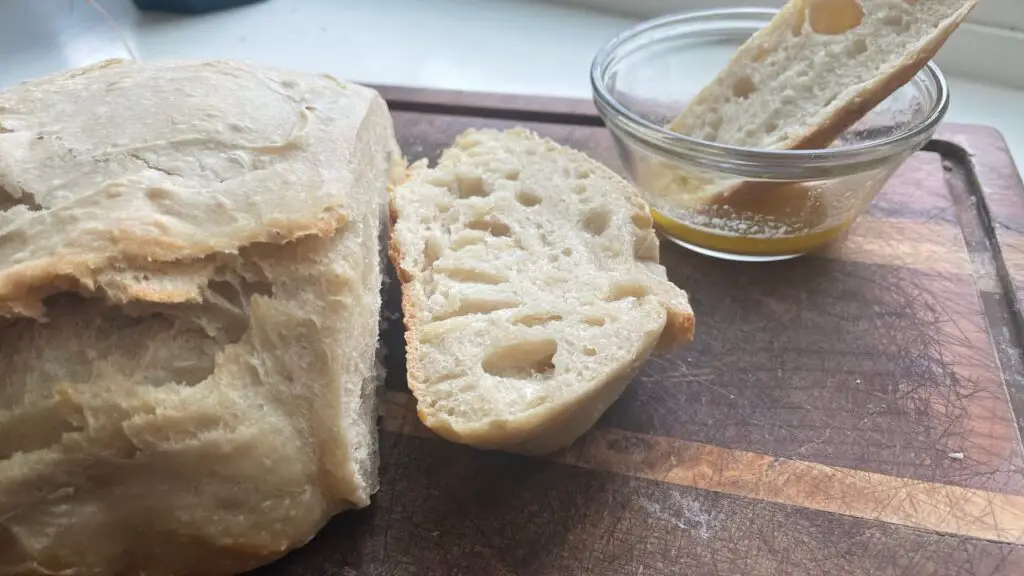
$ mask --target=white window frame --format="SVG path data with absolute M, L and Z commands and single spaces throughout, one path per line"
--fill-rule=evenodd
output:
M 1024 0 L 980 0 L 965 24 L 953 35 L 935 59 L 946 73 L 1004 85 L 1024 90 Z M 637 18 L 649 18 L 681 11 L 737 6 L 780 7 L 786 0 L 545 0 L 550 2 L 570 5 Z

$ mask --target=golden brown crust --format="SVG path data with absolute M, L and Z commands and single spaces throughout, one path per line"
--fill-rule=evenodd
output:
M 678 309 L 668 308 L 667 313 L 666 326 L 658 342 L 658 350 L 663 351 L 674 348 L 679 345 L 691 342 L 695 337 L 695 316 L 691 309 Z
M 941 28 L 916 52 L 905 57 L 898 66 L 872 84 L 868 89 L 860 92 L 855 100 L 835 111 L 824 123 L 795 141 L 789 149 L 825 149 L 837 138 L 897 90 L 915 77 L 920 70 L 924 68 L 972 10 L 974 5 L 973 0 L 947 22 L 947 26 Z
M 400 244 L 395 238 L 395 226 L 398 221 L 399 212 L 394 199 L 394 191 L 390 190 L 389 195 L 388 209 L 390 220 L 388 254 L 402 287 L 401 292 L 401 307 L 403 315 L 407 385 L 414 394 L 420 389 L 420 383 L 417 376 L 423 373 L 421 365 L 420 354 L 416 336 L 419 327 L 414 320 L 419 314 L 419 308 L 414 304 L 411 292 L 405 289 L 405 284 L 412 281 L 413 275 L 402 265 L 403 255 Z M 413 168 L 409 167 L 406 172 L 406 180 L 408 180 Z M 421 421 L 425 419 L 423 415 L 418 413 Z

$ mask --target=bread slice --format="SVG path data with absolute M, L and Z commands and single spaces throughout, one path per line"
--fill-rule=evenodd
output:
M 392 193 L 392 257 L 403 283 L 409 386 L 417 400 L 419 417 L 430 429 L 450 440 L 483 448 L 539 455 L 565 447 L 588 429 L 621 393 L 658 343 L 667 346 L 691 340 L 695 322 L 685 293 L 666 278 L 648 208 L 631 186 L 604 166 L 581 154 L 519 128 L 507 131 L 471 130 L 461 134 L 432 170 L 422 161 L 413 166 L 408 181 Z
M 382 250 L 387 228 L 387 185 L 404 172 L 387 107 L 375 91 L 326 77 L 223 62 L 110 62 L 20 84 L 0 94 L 0 185 L 6 208 L 0 215 L 0 385 L 0 574 L 234 574 L 262 564 L 309 540 L 333 513 L 366 505 L 378 485 L 375 395 Z
M 668 126 L 672 131 L 706 141 L 754 149 L 824 149 L 923 68 L 974 7 L 977 0 L 790 0 L 767 26 L 747 40 L 721 72 L 706 86 Z M 720 183 L 692 177 L 678 194 L 688 196 L 690 206 L 708 202 L 725 191 Z

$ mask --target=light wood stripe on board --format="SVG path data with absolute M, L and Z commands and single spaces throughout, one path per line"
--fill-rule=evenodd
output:
M 708 445 L 611 429 L 594 429 L 567 451 L 550 458 L 570 465 L 799 507 L 899 525 L 912 528 L 1014 544 L 1024 543 L 1024 497 L 928 482 Z M 436 437 L 421 424 L 415 415 L 415 400 L 408 394 L 388 391 L 381 406 L 382 426 L 386 431 L 424 437 Z
M 821 251 L 817 256 L 831 259 L 908 268 L 946 274 L 971 274 L 971 263 L 960 229 L 952 223 L 881 219 L 865 215 L 855 222 L 847 238 Z
M 982 259 L 974 261 L 968 253 L 960 228 L 951 222 L 889 219 L 865 215 L 856 221 L 848 235 L 840 241 L 817 252 L 813 257 L 831 260 L 903 268 L 948 276 L 961 275 L 965 277 L 974 276 L 978 289 L 990 292 L 1002 291 L 996 272 L 989 261 Z M 1001 242 L 1017 249 L 1004 254 L 1011 271 L 1021 271 L 1024 278 L 1024 235 L 1004 231 Z

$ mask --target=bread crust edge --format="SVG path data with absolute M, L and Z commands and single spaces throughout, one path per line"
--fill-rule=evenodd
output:
M 423 387 L 417 375 L 422 373 L 422 355 L 416 339 L 420 325 L 414 320 L 422 309 L 405 287 L 414 277 L 402 266 L 403 252 L 396 237 L 399 212 L 395 199 L 395 187 L 389 190 L 388 208 L 390 221 L 388 254 L 401 285 L 401 305 L 405 330 L 407 386 L 417 401 L 417 418 L 429 429 L 443 439 L 485 450 L 498 450 L 526 455 L 546 455 L 567 447 L 593 426 L 604 412 L 618 399 L 652 353 L 665 351 L 692 341 L 695 333 L 695 317 L 691 307 L 681 309 L 664 304 L 665 320 L 660 331 L 651 333 L 633 362 L 580 396 L 529 411 L 497 427 L 487 425 L 471 426 L 458 430 L 431 416 L 419 405 L 419 392 Z M 412 171 L 426 168 L 422 160 L 408 167 L 405 180 L 409 182 Z M 608 169 L 617 178 L 622 178 Z

